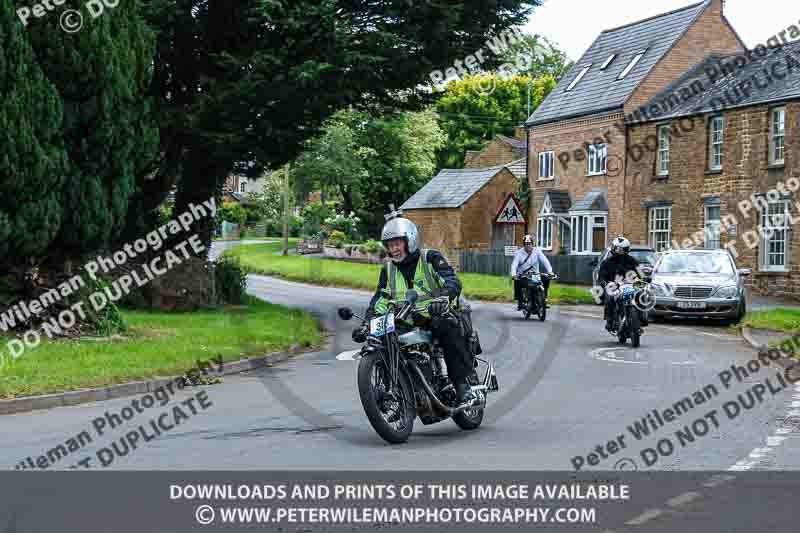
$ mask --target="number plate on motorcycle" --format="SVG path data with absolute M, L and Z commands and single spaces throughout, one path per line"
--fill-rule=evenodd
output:
M 705 309 L 707 306 L 706 302 L 689 302 L 681 301 L 677 303 L 677 307 L 684 309 Z
M 623 286 L 622 291 L 623 291 L 623 295 L 629 295 L 635 293 L 636 289 L 632 286 Z
M 541 283 L 541 276 L 539 275 L 529 275 L 528 277 L 531 283 Z
M 370 334 L 374 336 L 382 336 L 388 333 L 391 333 L 395 331 L 394 314 L 390 313 L 387 317 L 382 316 L 374 318 L 370 321 Z

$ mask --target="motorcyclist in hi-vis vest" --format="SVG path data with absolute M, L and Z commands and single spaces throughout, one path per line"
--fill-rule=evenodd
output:
M 408 289 L 413 288 L 418 294 L 413 320 L 416 325 L 429 329 L 440 344 L 444 352 L 448 373 L 453 382 L 459 403 L 473 401 L 474 396 L 467 381 L 474 368 L 473 357 L 468 348 L 457 315 L 462 285 L 455 272 L 441 253 L 435 250 L 418 250 L 418 232 L 416 226 L 409 220 L 393 214 L 382 230 L 381 239 L 391 259 L 381 271 L 377 289 L 372 299 L 365 320 L 385 312 L 389 300 L 403 300 Z M 364 342 L 368 331 L 367 321 L 361 327 L 354 331 L 353 338 L 356 342 Z M 445 295 L 449 296 L 449 303 L 431 300 Z

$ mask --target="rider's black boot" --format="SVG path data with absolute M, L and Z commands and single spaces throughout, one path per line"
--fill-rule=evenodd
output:
M 471 386 L 467 383 L 462 382 L 455 385 L 456 393 L 457 400 L 459 405 L 464 405 L 462 404 L 469 403 L 477 398 L 471 390 Z

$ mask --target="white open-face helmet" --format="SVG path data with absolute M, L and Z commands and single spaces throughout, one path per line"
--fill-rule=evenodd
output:
M 533 237 L 529 234 L 524 236 L 523 243 L 525 245 L 529 244 L 534 245 L 534 241 Z
M 619 236 L 612 242 L 611 251 L 613 255 L 627 254 L 629 253 L 631 244 L 626 238 Z
M 384 225 L 381 235 L 381 240 L 385 247 L 388 240 L 400 238 L 405 238 L 408 246 L 408 253 L 412 254 L 418 250 L 418 232 L 414 223 L 407 219 L 403 218 L 393 218 Z

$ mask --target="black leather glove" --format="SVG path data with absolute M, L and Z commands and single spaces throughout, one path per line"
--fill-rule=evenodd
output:
M 441 301 L 435 301 L 430 304 L 428 309 L 430 314 L 432 318 L 437 318 L 444 314 L 448 311 L 448 306 L 447 302 Z
M 364 343 L 367 339 L 369 331 L 369 327 L 367 323 L 363 322 L 360 327 L 359 327 L 352 332 L 352 340 L 357 343 Z

